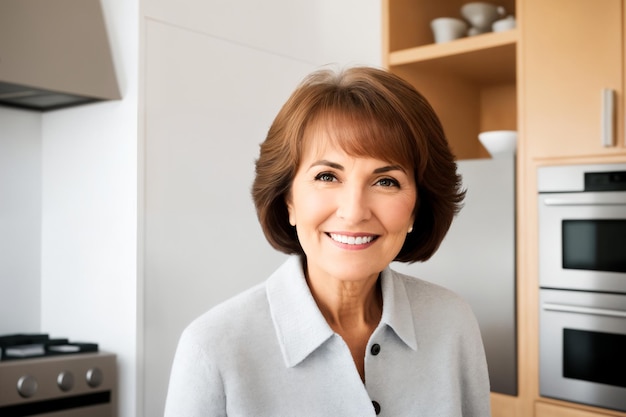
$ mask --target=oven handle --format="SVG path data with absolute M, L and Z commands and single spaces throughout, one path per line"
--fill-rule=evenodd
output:
M 624 195 L 620 195 L 610 196 L 606 195 L 601 197 L 595 195 L 593 199 L 587 198 L 581 198 L 582 196 L 576 196 L 580 198 L 569 197 L 548 197 L 543 199 L 543 204 L 546 206 L 579 206 L 583 205 L 588 206 L 622 205 L 626 205 L 626 200 Z
M 620 318 L 626 318 L 626 311 L 620 310 L 585 307 L 568 305 L 552 303 L 543 303 L 543 309 L 548 311 L 552 311 L 572 313 L 577 313 L 595 315 L 606 316 Z

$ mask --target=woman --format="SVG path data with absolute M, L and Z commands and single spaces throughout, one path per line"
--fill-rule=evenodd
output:
M 464 198 L 455 164 L 437 116 L 424 98 L 406 82 L 383 70 L 359 67 L 336 73 L 325 70 L 315 72 L 303 81 L 277 115 L 260 150 L 252 193 L 263 232 L 273 247 L 291 256 L 267 281 L 211 309 L 183 331 L 173 365 L 165 413 L 169 417 L 198 416 L 447 416 L 490 416 L 489 385 L 483 346 L 477 324 L 469 306 L 452 292 L 422 280 L 397 273 L 389 268 L 391 261 L 414 262 L 427 260 L 437 250 Z

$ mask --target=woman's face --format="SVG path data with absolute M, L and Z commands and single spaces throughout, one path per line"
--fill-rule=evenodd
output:
M 345 281 L 354 281 L 374 278 L 393 260 L 400 251 L 414 219 L 413 215 L 417 193 L 413 172 L 399 166 L 378 159 L 350 156 L 328 139 L 323 130 L 319 128 L 306 142 L 300 165 L 296 173 L 287 203 L 290 223 L 296 227 L 299 240 L 307 259 L 309 277 L 333 278 Z

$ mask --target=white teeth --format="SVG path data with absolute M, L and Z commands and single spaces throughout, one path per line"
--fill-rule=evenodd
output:
M 346 244 L 353 245 L 358 245 L 367 243 L 371 242 L 374 238 L 373 236 L 360 236 L 358 237 L 335 234 L 331 233 L 330 235 L 333 240 Z

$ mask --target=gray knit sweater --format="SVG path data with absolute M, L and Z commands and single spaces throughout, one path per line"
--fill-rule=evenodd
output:
M 490 398 L 487 368 L 479 329 L 469 305 L 452 292 L 436 285 L 386 269 L 382 274 L 383 310 L 381 321 L 369 340 L 365 361 L 365 385 L 361 380 L 347 345 L 326 323 L 307 286 L 299 258 L 294 256 L 289 258 L 267 281 L 215 307 L 191 323 L 182 334 L 172 368 L 165 413 L 165 417 L 262 417 L 328 416 L 355 417 L 373 416 L 490 417 Z

